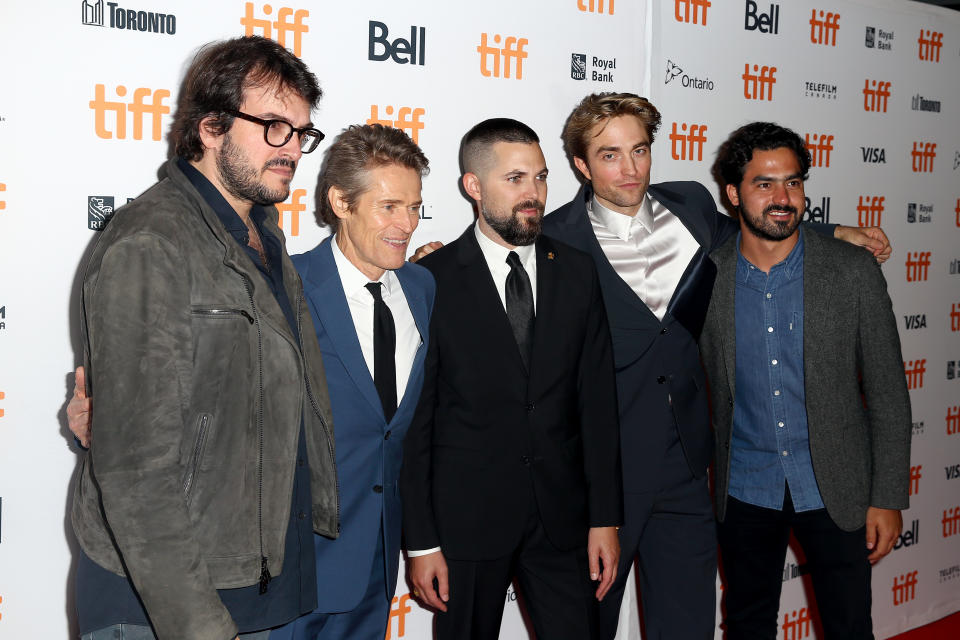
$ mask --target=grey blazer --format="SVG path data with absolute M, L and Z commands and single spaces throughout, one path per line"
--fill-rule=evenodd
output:
M 851 531 L 864 525 L 868 506 L 902 510 L 908 507 L 911 426 L 911 411 L 895 319 L 882 272 L 871 255 L 864 249 L 802 229 L 804 236 L 804 325 L 803 340 L 806 402 L 810 447 L 815 476 L 827 513 L 840 528 Z M 700 345 L 709 380 L 715 441 L 715 490 L 717 517 L 723 521 L 727 499 L 733 409 L 735 394 L 735 280 L 738 238 L 734 236 L 711 254 L 718 271 Z

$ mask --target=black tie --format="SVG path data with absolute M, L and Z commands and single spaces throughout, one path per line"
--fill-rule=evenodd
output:
M 390 422 L 397 408 L 395 357 L 396 336 L 394 320 L 388 305 L 383 301 L 380 282 L 372 282 L 364 285 L 374 299 L 374 381 L 383 409 L 386 421 Z
M 516 252 L 510 251 L 506 261 L 510 268 L 510 272 L 506 279 L 505 292 L 507 314 L 525 367 L 529 372 L 530 366 L 530 358 L 533 340 L 534 314 L 533 294 L 529 277 Z

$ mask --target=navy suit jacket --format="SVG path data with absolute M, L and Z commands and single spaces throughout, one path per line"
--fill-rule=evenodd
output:
M 387 424 L 372 376 L 366 365 L 331 249 L 331 237 L 310 251 L 292 258 L 301 277 L 323 357 L 333 416 L 340 501 L 341 536 L 335 541 L 315 534 L 318 590 L 318 612 L 342 612 L 355 608 L 366 590 L 381 525 L 384 539 L 385 572 L 389 596 L 395 591 L 400 549 L 401 508 L 398 487 L 404 437 L 413 417 L 422 386 L 424 358 L 428 347 L 429 323 L 435 292 L 434 279 L 424 267 L 407 263 L 395 271 L 423 342 L 417 351 L 405 392 L 391 421 Z

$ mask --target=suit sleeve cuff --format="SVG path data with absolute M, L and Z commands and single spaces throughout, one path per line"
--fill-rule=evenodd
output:
M 441 547 L 438 546 L 430 549 L 422 550 L 407 550 L 407 556 L 411 558 L 416 557 L 422 556 L 441 551 Z

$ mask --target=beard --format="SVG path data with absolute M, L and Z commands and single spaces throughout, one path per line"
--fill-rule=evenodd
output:
M 767 206 L 759 216 L 748 211 L 745 206 L 741 205 L 740 212 L 741 218 L 750 232 L 757 237 L 765 240 L 778 241 L 784 240 L 792 235 L 799 225 L 801 220 L 796 207 L 789 205 L 779 205 L 773 204 Z M 792 218 L 785 221 L 770 220 L 766 216 L 773 212 L 791 213 Z
M 497 215 L 481 207 L 481 214 L 490 227 L 507 243 L 514 246 L 524 246 L 532 244 L 541 232 L 543 215 L 545 207 L 544 203 L 537 200 L 527 200 L 519 203 L 513 207 L 511 215 L 507 216 Z M 518 212 L 524 209 L 537 209 L 538 215 L 532 219 L 521 218 Z
M 272 166 L 283 166 L 295 171 L 297 163 L 287 158 L 275 158 L 265 163 L 259 172 L 248 162 L 241 148 L 233 143 L 228 132 L 216 158 L 216 164 L 222 183 L 229 193 L 235 197 L 261 205 L 271 205 L 286 200 L 289 195 L 289 183 L 278 189 L 272 189 L 261 181 L 262 174 Z

